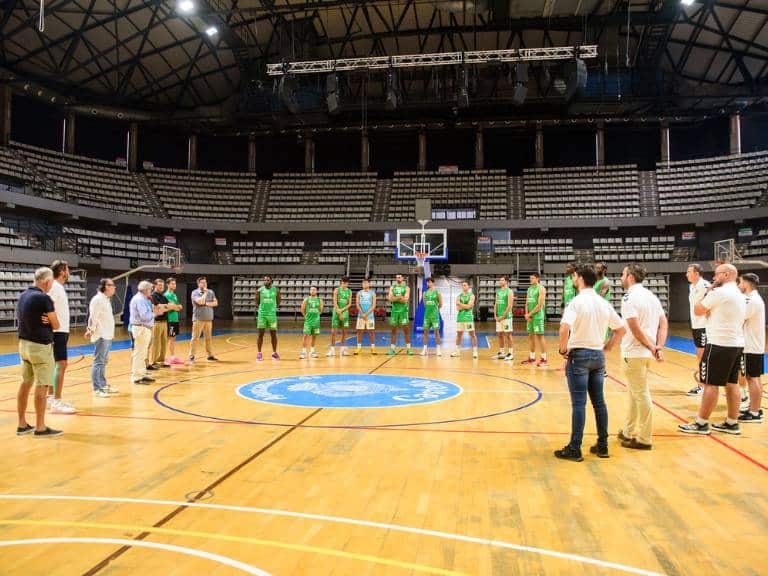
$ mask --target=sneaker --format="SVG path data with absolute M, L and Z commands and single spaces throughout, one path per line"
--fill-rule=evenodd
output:
M 442 357 L 442 353 L 441 349 L 438 348 L 436 352 L 436 354 L 438 357 Z
M 388 356 L 392 356 L 396 355 L 396 350 L 390 348 L 390 349 L 387 353 Z
M 621 445 L 626 448 L 640 450 L 652 450 L 652 445 L 639 442 L 635 439 L 630 440 L 622 441 Z
M 263 360 L 263 356 L 262 352 L 258 352 L 257 355 L 257 361 L 261 361 Z
M 330 350 L 326 353 L 326 357 L 334 357 L 335 355 L 335 351 L 332 349 L 328 349 Z
M 172 365 L 182 365 L 185 363 L 182 361 L 174 356 L 175 357 L 171 358 L 170 363 Z
M 583 461 L 583 459 L 581 451 L 572 449 L 571 447 L 566 445 L 563 449 L 558 450 L 554 451 L 554 456 L 560 459 L 570 460 L 575 462 L 579 462 Z
M 720 424 L 712 424 L 711 428 L 716 431 L 729 434 L 736 435 L 740 435 L 741 433 L 738 421 L 733 424 L 729 424 L 725 421 Z
M 514 360 L 514 356 L 512 353 L 508 353 L 503 359 L 508 361 L 512 361 Z
M 534 357 L 533 359 L 529 357 L 529 358 L 521 362 L 521 365 L 529 365 L 537 363 Z
M 310 358 L 318 358 L 318 354 L 314 351 L 310 353 Z
M 460 352 L 459 350 L 455 350 L 451 352 L 450 356 L 453 357 L 460 357 Z
M 305 352 L 301 352 L 299 355 L 299 359 L 304 359 L 306 358 L 306 354 Z
M 709 435 L 711 432 L 709 423 L 701 425 L 694 421 L 687 424 L 682 424 L 678 425 L 678 430 L 685 433 L 696 434 Z
M 427 356 L 428 353 L 426 348 L 423 348 L 421 352 L 419 353 L 421 357 L 422 356 Z
M 207 359 L 208 361 L 217 362 L 218 360 L 219 359 L 212 355 L 210 356 L 208 356 Z
M 189 356 L 188 360 L 188 364 L 194 364 L 195 358 L 194 356 Z
M 171 368 L 171 364 L 167 362 L 164 362 L 162 365 L 163 368 Z
M 406 351 L 406 355 L 411 356 L 413 355 L 413 350 L 411 348 L 407 348 Z
M 492 356 L 492 358 L 499 359 L 505 359 L 505 354 L 501 351 L 498 352 L 498 353 Z
M 59 436 L 63 435 L 63 431 L 53 429 L 47 426 L 44 431 L 40 431 L 34 430 L 34 437 L 52 437 Z
M 353 352 L 354 355 L 356 356 L 360 354 L 360 350 L 359 348 L 355 348 Z
M 135 380 L 132 382 L 136 385 L 146 385 L 150 383 L 148 382 L 144 382 L 143 379 L 138 379 L 140 380 Z
M 738 422 L 743 423 L 763 423 L 763 411 L 759 410 L 757 417 L 751 413 L 752 412 L 747 411 L 740 414 L 738 418 Z
M 540 359 L 536 364 L 537 367 L 548 367 L 548 361 L 545 359 Z
M 76 412 L 76 408 L 67 402 L 60 399 L 58 400 L 54 399 L 51 408 L 51 413 L 72 414 Z
M 475 359 L 479 358 L 478 357 L 478 353 L 477 351 L 473 351 L 472 357 Z
M 609 458 L 608 448 L 607 445 L 602 445 L 598 443 L 590 447 L 590 453 L 597 455 L 600 458 Z
M 342 356 L 346 357 L 350 356 L 350 355 L 347 350 L 343 350 L 340 352 L 340 356 Z
M 118 387 L 110 385 L 106 385 L 105 390 L 110 394 L 116 394 L 120 392 L 120 390 Z
M 158 370 L 160 369 L 159 366 L 155 365 L 156 364 L 151 364 L 146 367 L 147 370 Z
M 623 442 L 629 442 L 633 439 L 623 434 L 623 429 L 620 429 L 617 435 L 618 439 Z
M 18 436 L 27 435 L 33 432 L 34 432 L 35 428 L 28 424 L 26 426 L 22 427 L 17 427 L 17 429 L 16 433 Z
M 280 357 L 278 353 L 277 352 L 273 352 L 271 357 L 272 357 L 273 360 L 280 360 Z
M 109 398 L 110 396 L 109 392 L 106 389 L 102 388 L 100 389 L 94 390 L 94 395 L 95 397 L 104 398 Z
M 140 382 L 145 383 L 151 383 L 155 382 L 155 379 L 147 376 L 145 376 L 140 379 Z
M 702 394 L 703 390 L 704 389 L 700 386 L 696 386 L 690 390 L 685 394 L 688 396 L 698 396 Z
M 378 355 L 378 353 L 376 349 L 374 348 L 372 348 L 370 352 L 371 355 Z

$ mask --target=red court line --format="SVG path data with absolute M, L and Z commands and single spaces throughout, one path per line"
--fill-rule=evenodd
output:
M 762 463 L 740 450 L 712 434 L 711 433 L 708 437 L 715 442 L 723 446 L 734 453 L 765 471 L 768 472 L 768 465 Z M 689 421 L 672 410 L 664 406 L 655 400 L 652 400 L 653 404 L 673 417 L 681 422 L 685 423 Z M 623 382 L 614 377 L 609 375 L 608 378 L 616 382 L 625 388 L 628 386 Z

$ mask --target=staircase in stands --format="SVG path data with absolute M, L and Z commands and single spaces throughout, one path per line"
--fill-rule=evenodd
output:
M 25 171 L 29 172 L 32 176 L 31 181 L 34 191 L 42 191 L 42 196 L 61 201 L 67 201 L 66 193 L 59 188 L 55 182 L 33 162 L 26 157 L 19 149 L 9 148 L 9 150 L 24 167 Z
M 508 219 L 524 219 L 524 194 L 522 180 L 522 176 L 514 176 L 508 178 L 508 192 L 507 196 L 508 202 Z
M 641 217 L 647 217 L 658 216 L 660 212 L 659 207 L 659 200 L 657 184 L 656 173 L 652 171 L 639 171 L 638 176 L 638 182 L 640 205 L 640 213 Z
M 392 179 L 381 179 L 377 181 L 373 208 L 372 221 L 381 222 L 387 220 L 392 187 Z
M 266 219 L 266 214 L 270 190 L 271 181 L 266 179 L 262 179 L 257 181 L 256 187 L 253 194 L 253 198 L 248 219 L 249 222 L 264 222 Z
M 162 218 L 170 218 L 168 213 L 153 190 L 146 175 L 142 173 L 133 173 L 133 179 L 138 189 L 142 193 L 147 205 L 150 209 L 155 217 Z

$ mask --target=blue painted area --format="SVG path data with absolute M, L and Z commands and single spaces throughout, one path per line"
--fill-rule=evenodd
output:
M 391 338 L 389 333 L 376 332 L 376 347 L 390 347 Z M 489 349 L 488 342 L 485 337 L 491 338 L 496 336 L 494 333 L 481 333 L 477 332 L 478 344 L 478 348 Z M 411 335 L 412 346 L 416 348 L 424 346 L 424 337 L 423 333 L 416 333 Z M 465 332 L 462 342 L 462 348 L 471 348 L 471 341 L 469 335 Z M 396 343 L 396 346 L 405 347 L 405 341 L 402 333 L 398 331 Z M 344 343 L 348 346 L 353 346 L 357 344 L 356 336 L 349 336 Z M 436 346 L 434 333 L 430 332 L 428 340 L 428 346 Z M 453 348 L 454 342 L 454 338 L 452 335 L 448 340 L 442 339 L 443 345 L 449 345 Z M 362 342 L 364 346 L 370 346 L 370 338 L 365 334 Z
M 425 404 L 447 400 L 461 394 L 462 390 L 458 385 L 444 381 L 425 378 L 372 374 L 327 374 L 315 375 L 286 376 L 253 382 L 239 387 L 236 392 L 243 398 L 273 404 L 306 407 L 339 408 L 379 408 Z
M 669 336 L 665 347 L 680 352 L 695 355 L 696 353 L 696 349 L 691 339 L 677 336 Z M 768 372 L 768 354 L 764 354 L 764 372 Z

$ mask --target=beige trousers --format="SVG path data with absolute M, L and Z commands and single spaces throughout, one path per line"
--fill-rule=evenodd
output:
M 647 381 L 648 369 L 653 359 L 647 358 L 625 358 L 623 363 L 629 390 L 629 402 L 627 419 L 622 430 L 624 435 L 630 438 L 635 438 L 638 442 L 648 445 L 652 444 L 653 419 L 653 406 L 649 387 Z
M 166 321 L 155 321 L 153 326 L 152 337 L 151 353 L 149 357 L 150 361 L 150 364 L 163 364 L 165 361 L 165 357 L 168 339 L 168 326 Z
M 146 362 L 152 336 L 152 330 L 143 326 L 132 326 L 132 332 L 134 339 L 134 347 L 131 358 L 131 380 L 134 382 L 147 375 L 146 366 Z
M 212 321 L 193 321 L 189 352 L 189 356 L 195 356 L 197 347 L 202 332 L 204 339 L 206 352 L 208 356 L 213 356 L 212 343 Z

